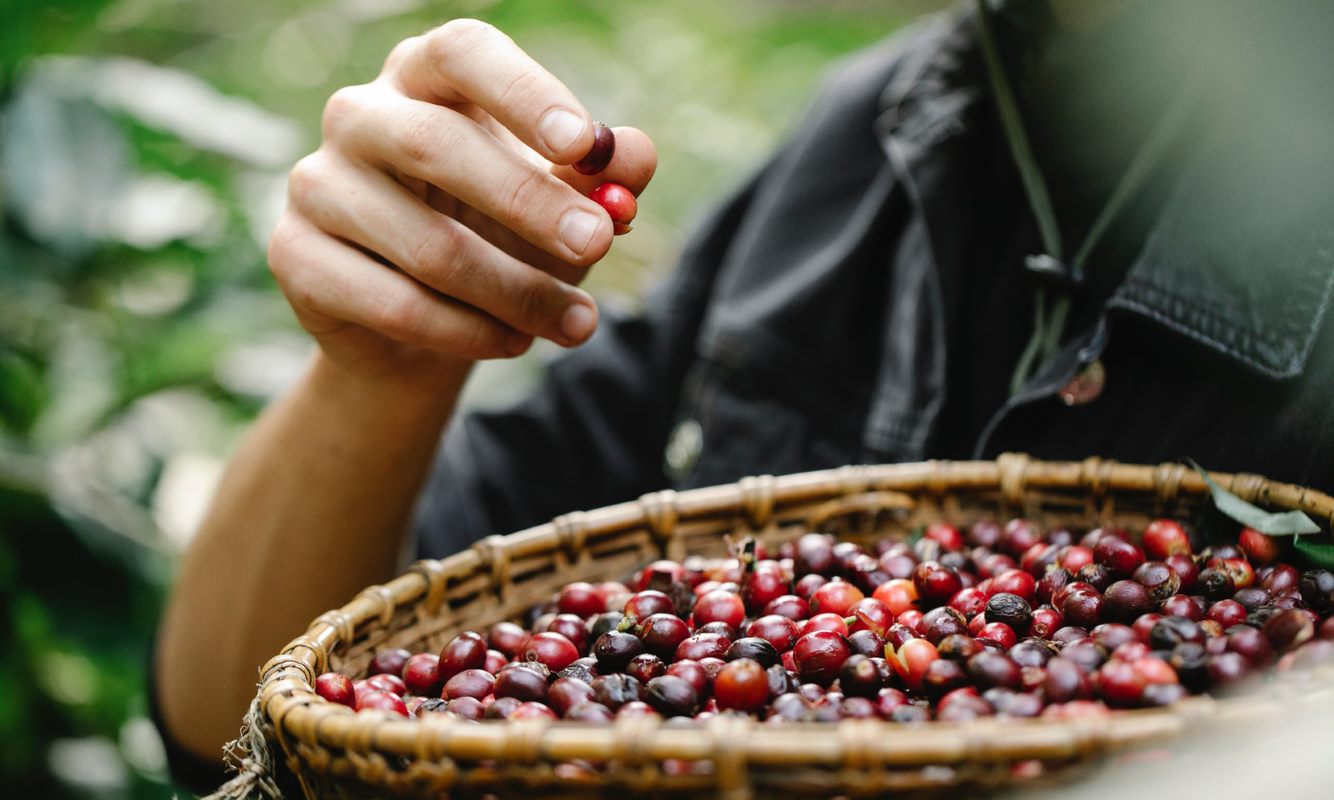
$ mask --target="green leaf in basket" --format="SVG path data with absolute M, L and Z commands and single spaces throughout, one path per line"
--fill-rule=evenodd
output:
M 1294 541 L 1294 547 L 1303 557 L 1310 566 L 1334 570 L 1334 543 L 1315 542 L 1308 538 L 1297 537 Z
M 1288 536 L 1321 532 L 1319 526 L 1303 512 L 1296 510 L 1275 513 L 1267 512 L 1218 485 L 1201 465 L 1190 459 L 1186 459 L 1202 477 L 1210 489 L 1214 505 L 1221 512 L 1230 518 L 1265 535 L 1274 536 Z

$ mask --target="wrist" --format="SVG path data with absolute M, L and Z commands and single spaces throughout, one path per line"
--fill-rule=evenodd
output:
M 438 417 L 440 425 L 447 419 L 474 363 L 463 359 L 436 359 L 422 365 L 422 369 L 371 374 L 347 369 L 318 350 L 306 378 L 317 396 L 347 407 L 362 409 L 382 418 L 387 410 L 403 422 L 419 425 L 423 418 Z

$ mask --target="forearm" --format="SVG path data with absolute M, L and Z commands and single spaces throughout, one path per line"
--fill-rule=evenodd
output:
M 323 610 L 340 605 L 363 587 L 389 578 L 401 549 L 406 521 L 468 368 L 461 363 L 426 382 L 377 382 L 350 376 L 320 356 L 293 391 L 267 409 L 234 456 L 203 525 L 185 555 L 160 633 L 157 657 L 159 699 L 167 726 L 182 744 L 199 755 L 216 757 L 224 741 L 232 737 L 256 684 L 256 668 Z

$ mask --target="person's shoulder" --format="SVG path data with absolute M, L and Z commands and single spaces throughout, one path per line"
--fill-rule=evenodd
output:
M 975 44 L 971 18 L 966 11 L 951 10 L 924 16 L 896 30 L 876 43 L 836 60 L 827 71 L 814 97 L 804 122 L 823 129 L 825 135 L 855 130 L 871 131 L 865 124 L 901 98 L 917 91 L 920 84 L 958 72 L 955 68 Z

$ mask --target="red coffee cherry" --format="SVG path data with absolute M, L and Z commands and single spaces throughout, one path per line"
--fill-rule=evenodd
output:
M 353 708 L 356 708 L 356 699 L 352 681 L 346 676 L 332 671 L 318 676 L 315 683 L 315 689 L 317 694 L 326 700 Z
M 602 184 L 594 189 L 590 197 L 605 209 L 611 217 L 614 224 L 616 233 L 622 233 L 629 230 L 629 224 L 637 214 L 637 202 L 635 196 L 625 186 L 611 182 Z

